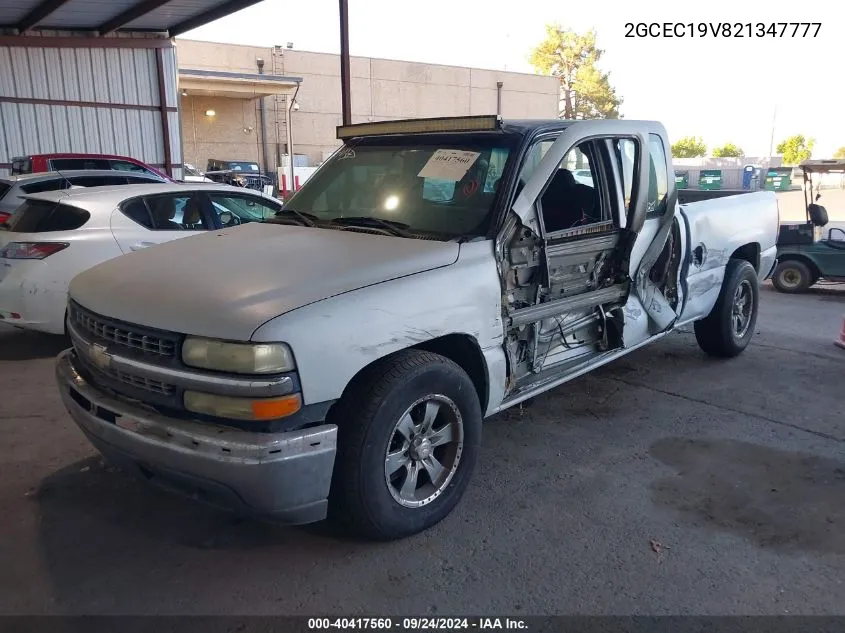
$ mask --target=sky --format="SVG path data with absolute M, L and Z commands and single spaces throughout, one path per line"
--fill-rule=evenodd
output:
M 816 140 L 814 158 L 829 158 L 837 147 L 845 146 L 845 84 L 842 52 L 845 41 L 845 23 L 838 16 L 837 2 L 699 0 L 695 1 L 596 0 L 592 2 L 564 2 L 552 0 L 349 0 L 350 54 L 364 56 L 533 73 L 528 57 L 532 48 L 544 38 L 545 24 L 555 22 L 580 32 L 595 28 L 599 47 L 605 50 L 600 65 L 624 101 L 620 110 L 626 119 L 661 120 L 673 141 L 688 135 L 703 137 L 709 148 L 729 142 L 737 144 L 750 156 L 768 156 L 774 129 L 774 144 L 798 132 Z M 339 53 L 338 0 L 265 0 L 259 4 L 183 35 L 185 39 L 264 46 L 293 44 L 299 50 Z M 795 38 L 790 24 L 784 37 L 626 37 L 626 23 L 693 23 L 693 29 L 751 23 L 755 33 L 759 24 L 803 21 L 821 22 L 817 35 L 813 25 L 805 38 L 803 25 Z

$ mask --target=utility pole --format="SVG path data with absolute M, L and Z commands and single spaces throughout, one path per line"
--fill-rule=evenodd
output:
M 339 0 L 340 33 L 341 43 L 340 64 L 341 62 L 341 86 L 342 108 L 342 121 L 343 125 L 351 125 L 351 119 L 350 60 L 349 53 L 348 12 L 348 0 Z
M 260 140 L 263 162 L 263 173 L 270 171 L 270 163 L 268 154 L 268 150 L 266 138 L 266 110 L 265 97 L 259 97 L 260 132 L 256 137 Z M 265 62 L 263 58 L 257 58 L 256 63 L 259 74 L 264 74 L 264 68 Z

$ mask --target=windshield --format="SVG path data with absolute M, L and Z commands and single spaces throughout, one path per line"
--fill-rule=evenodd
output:
M 32 173 L 32 163 L 31 159 L 25 158 L 13 158 L 12 161 L 12 166 L 10 171 L 11 175 L 18 175 Z
M 303 185 L 302 189 L 286 204 L 285 209 L 311 214 L 320 222 L 340 222 L 345 218 L 374 218 L 403 226 L 410 232 L 433 234 L 449 239 L 461 236 L 476 236 L 485 234 L 490 213 L 510 151 L 505 138 L 499 136 L 433 144 L 420 143 L 396 145 L 361 145 L 343 148 Z
M 231 162 L 227 164 L 229 170 L 240 171 L 250 171 L 257 172 L 259 171 L 259 167 L 257 163 L 243 162 Z

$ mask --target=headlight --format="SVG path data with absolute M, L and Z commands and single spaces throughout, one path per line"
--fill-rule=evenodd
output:
M 270 374 L 291 371 L 295 368 L 292 352 L 288 346 L 282 343 L 261 343 L 257 344 L 241 343 L 231 343 L 209 339 L 187 338 L 182 347 L 182 359 L 185 364 L 194 367 L 227 372 L 247 374 Z
M 186 409 L 195 413 L 205 414 L 217 417 L 242 420 L 272 420 L 289 416 L 297 412 L 301 408 L 302 402 L 299 393 L 276 398 L 265 398 L 257 399 L 232 397 L 189 391 L 185 391 L 184 396 L 184 405 Z

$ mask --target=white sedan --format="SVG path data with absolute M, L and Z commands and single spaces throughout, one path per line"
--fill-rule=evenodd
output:
M 22 204 L 6 225 L 0 225 L 0 321 L 17 327 L 57 334 L 65 334 L 65 315 L 68 285 L 75 275 L 102 262 L 142 248 L 211 230 L 272 218 L 281 208 L 281 203 L 273 198 L 254 191 L 217 184 L 172 184 L 131 185 L 48 192 L 26 196 Z

